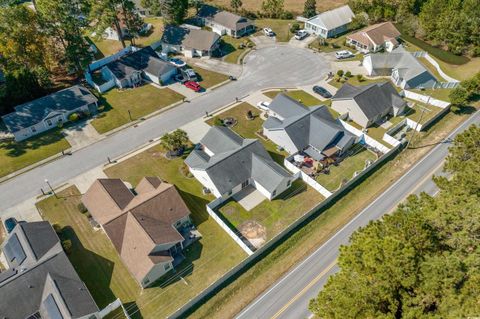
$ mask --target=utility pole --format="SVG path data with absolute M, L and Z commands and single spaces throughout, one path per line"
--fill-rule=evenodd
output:
M 51 191 L 58 200 L 59 197 L 58 196 L 51 185 L 48 179 L 45 179 L 45 182 L 49 187 Z
M 409 146 L 413 141 L 416 133 L 419 123 L 422 121 L 424 113 L 425 113 L 426 109 L 425 107 L 422 107 L 422 112 L 418 121 L 415 126 L 414 131 L 412 134 L 412 136 L 408 141 L 406 148 L 407 150 Z M 426 104 L 428 105 L 430 100 L 430 97 L 429 97 Z

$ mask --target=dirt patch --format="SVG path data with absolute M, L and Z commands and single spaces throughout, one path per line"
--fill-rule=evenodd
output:
M 266 228 L 254 220 L 250 220 L 245 222 L 239 226 L 239 231 L 252 245 L 258 249 L 266 242 L 267 238 L 267 233 Z
M 224 210 L 224 214 L 229 215 L 233 215 L 236 211 L 237 210 L 233 207 L 226 207 Z

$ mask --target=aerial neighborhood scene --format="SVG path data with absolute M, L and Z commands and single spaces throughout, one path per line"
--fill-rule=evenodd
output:
M 249 319 L 339 318 L 480 318 L 480 2 L 476 0 L 255 0 L 0 0 L 0 319 L 75 319 L 226 318 Z

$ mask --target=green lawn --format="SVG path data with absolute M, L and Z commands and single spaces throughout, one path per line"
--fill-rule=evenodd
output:
M 383 140 L 383 137 L 387 129 L 383 128 L 375 123 L 373 125 L 367 128 L 367 135 L 384 145 L 389 148 L 393 146 Z M 392 127 L 394 125 L 403 119 L 403 117 L 392 117 L 388 120 L 392 123 Z M 346 122 L 361 131 L 364 129 L 360 125 L 355 122 L 350 120 Z
M 260 117 L 260 111 L 253 106 L 247 103 L 241 103 L 233 108 L 221 113 L 210 119 L 206 123 L 212 126 L 215 125 L 215 119 L 224 119 L 228 117 L 232 117 L 236 119 L 238 123 L 231 129 L 244 138 L 254 138 L 259 139 L 274 161 L 283 166 L 284 158 L 289 155 L 284 151 L 279 151 L 274 143 L 269 140 L 265 140 L 255 133 L 262 132 L 263 121 Z M 245 117 L 248 111 L 251 111 L 255 117 L 253 120 L 249 120 Z
M 272 201 L 266 199 L 261 203 L 250 211 L 246 211 L 239 203 L 234 200 L 229 200 L 218 209 L 218 212 L 236 228 L 248 221 L 255 221 L 266 228 L 267 234 L 267 241 L 279 233 L 309 210 L 322 201 L 324 197 L 312 188 L 306 185 L 303 181 L 298 180 L 293 183 L 291 187 Z
M 20 142 L 16 142 L 13 140 L 0 141 L 0 178 L 13 172 L 26 167 L 70 148 L 70 144 L 66 140 L 58 128 L 55 130 L 49 131 Z
M 359 81 L 356 76 L 351 76 L 353 77 L 348 78 L 348 80 L 344 82 L 341 81 L 337 81 L 338 78 L 336 77 L 329 82 L 328 83 L 333 86 L 337 88 L 340 88 L 345 82 L 355 86 L 362 85 L 366 85 L 374 83 L 384 82 L 389 81 L 389 78 L 381 78 L 371 79 L 364 77 L 363 76 L 362 81 Z
M 161 89 L 152 85 L 147 84 L 137 88 L 121 90 L 115 88 L 101 95 L 100 101 L 105 107 L 104 111 L 97 118 L 92 121 L 92 124 L 99 133 L 104 133 L 130 122 L 129 110 L 133 121 L 136 120 L 181 100 L 185 97 L 166 87 Z
M 425 123 L 434 117 L 444 109 L 434 106 L 407 99 L 414 106 L 410 108 L 407 114 L 407 117 L 416 122 L 420 124 L 424 124 Z
M 299 23 L 297 21 L 293 20 L 266 19 L 259 19 L 255 20 L 255 24 L 259 30 L 259 31 L 263 36 L 263 27 L 267 27 L 271 28 L 276 35 L 276 40 L 279 42 L 287 42 L 294 36 L 290 31 L 290 26 L 295 23 Z M 303 28 L 302 24 L 300 27 Z
M 228 76 L 223 74 L 207 70 L 197 67 L 194 66 L 192 67 L 199 77 L 199 81 L 198 81 L 201 86 L 205 88 L 209 88 L 216 85 L 228 80 Z
M 223 42 L 222 47 L 222 52 L 224 55 L 222 58 L 223 61 L 230 63 L 237 64 L 240 56 L 248 49 L 247 45 L 252 42 L 247 38 L 234 38 L 230 36 L 223 36 L 222 39 Z M 241 50 L 239 47 L 243 43 L 245 47 Z
M 342 50 L 347 50 L 353 53 L 357 53 L 357 50 L 355 48 L 347 46 L 345 43 L 347 34 L 345 34 L 337 38 L 329 39 L 325 40 L 318 38 L 312 42 L 309 46 L 310 48 L 318 50 L 326 53 L 339 51 Z M 363 54 L 356 54 L 355 57 L 338 61 L 344 61 L 363 60 Z
M 339 187 L 353 178 L 355 172 L 362 171 L 365 167 L 366 161 L 369 160 L 373 162 L 378 157 L 374 153 L 359 145 L 356 145 L 348 152 L 353 154 L 348 156 L 337 166 L 332 165 L 328 168 L 330 168 L 329 174 L 321 174 L 316 177 L 317 182 L 332 192 L 338 189 Z
M 278 90 L 275 90 L 262 93 L 272 99 L 274 99 L 278 94 L 283 92 L 284 93 L 288 96 L 300 102 L 306 106 L 315 106 L 323 104 L 323 102 L 318 99 L 310 94 L 302 90 L 294 90 L 286 91 Z
M 447 102 L 451 101 L 450 100 L 449 94 L 451 93 L 452 89 L 427 89 L 423 90 L 411 90 L 419 94 L 426 95 L 436 99 L 441 100 Z

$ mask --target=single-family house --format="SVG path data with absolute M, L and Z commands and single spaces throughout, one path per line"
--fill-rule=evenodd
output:
M 273 160 L 260 142 L 256 139 L 244 139 L 226 127 L 215 126 L 210 129 L 200 142 L 201 147 L 194 150 L 185 161 L 191 172 L 202 185 L 217 197 L 225 200 L 251 185 L 270 200 L 274 198 L 290 187 L 294 177 Z
M 367 54 L 364 58 L 362 64 L 367 71 L 368 75 L 377 76 L 390 76 L 393 83 L 403 89 L 428 88 L 433 88 L 437 82 L 436 78 L 430 72 L 412 53 L 407 51 L 401 46 L 399 46 L 389 53 L 379 53 Z
M 364 128 L 366 128 L 389 115 L 393 116 L 397 116 L 403 113 L 407 104 L 398 93 L 392 84 L 387 82 L 375 83 L 367 85 L 354 86 L 346 82 L 332 98 L 332 108 L 342 115 L 346 115 L 352 120 Z
M 352 20 L 355 15 L 351 9 L 348 5 L 344 5 L 344 6 L 331 10 L 321 13 L 311 18 L 306 21 L 304 29 L 309 33 L 324 38 L 332 38 L 337 36 L 348 31 L 348 25 Z
M 170 25 L 165 28 L 161 41 L 162 48 L 162 52 L 167 54 L 172 52 L 176 53 L 180 53 L 190 58 L 195 57 L 200 57 L 211 56 L 214 51 L 218 49 L 220 42 L 220 36 L 216 33 L 205 30 Z
M 212 28 L 212 31 L 220 35 L 220 36 L 227 35 L 237 38 L 241 37 L 255 31 L 255 27 L 254 23 L 250 20 L 246 18 L 227 11 L 221 10 L 215 7 L 207 5 L 203 5 L 200 9 L 197 16 L 200 20 L 202 25 L 207 26 Z
M 77 274 L 64 251 L 57 235 L 51 225 L 45 221 L 39 222 L 22 222 L 18 223 L 2 244 L 1 248 L 6 270 L 0 271 L 0 317 L 13 319 L 38 318 L 89 319 L 100 319 L 99 310 L 89 291 Z
M 48 130 L 56 127 L 60 124 L 65 123 L 69 120 L 69 115 L 73 113 L 80 113 L 89 114 L 97 112 L 98 102 L 97 98 L 84 87 L 80 85 L 76 85 L 71 87 L 20 105 L 15 107 L 15 111 L 1 117 L 7 128 L 14 136 L 16 141 L 20 141 Z
M 347 44 L 354 47 L 359 51 L 365 53 L 372 52 L 376 52 L 384 49 L 388 52 L 390 52 L 399 45 L 398 39 L 400 38 L 401 34 L 391 22 L 385 22 L 369 26 L 359 31 L 349 35 L 347 35 L 346 40 Z
M 119 58 L 109 63 L 102 67 L 101 72 L 103 78 L 106 82 L 113 80 L 115 85 L 120 88 L 134 87 L 140 85 L 144 79 L 159 85 L 162 85 L 169 82 L 173 76 L 177 75 L 178 69 L 172 64 L 159 58 L 158 54 L 149 45 L 147 47 L 134 51 Z
M 302 104 L 284 94 L 280 94 L 270 103 L 269 108 L 277 116 L 269 116 L 263 125 L 263 134 L 275 143 L 280 146 L 292 155 L 301 152 L 308 155 L 315 160 L 319 161 L 326 157 L 331 157 L 335 155 L 340 156 L 356 142 L 356 137 L 344 129 L 344 128 L 331 114 L 327 107 L 323 105 L 312 107 L 306 107 Z
M 182 253 L 183 249 L 197 239 L 199 234 L 194 230 L 189 216 L 190 212 L 174 185 L 163 182 L 157 177 L 145 177 L 139 183 L 133 192 L 121 179 L 97 179 L 82 197 L 82 202 L 88 210 L 95 221 L 99 223 L 114 245 L 124 263 L 141 287 L 147 287 L 171 270 L 185 258 Z

